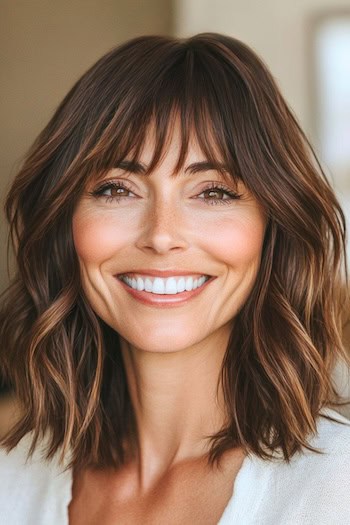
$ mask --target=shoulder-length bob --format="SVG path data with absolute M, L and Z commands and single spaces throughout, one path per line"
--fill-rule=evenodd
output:
M 340 292 L 342 279 L 347 280 L 345 253 L 345 222 L 343 212 L 307 140 L 264 64 L 250 48 L 234 38 L 207 32 L 185 39 L 146 35 L 132 40 L 106 54 L 74 85 L 32 147 L 8 194 L 6 208 L 17 265 L 17 274 L 3 296 L 0 318 L 1 374 L 11 384 L 23 407 L 23 415 L 0 443 L 11 450 L 27 432 L 33 431 L 32 453 L 41 437 L 49 433 L 48 459 L 60 449 L 62 459 L 69 449 L 72 467 L 122 465 L 126 460 L 126 445 L 134 442 L 136 429 L 117 333 L 98 318 L 84 296 L 72 235 L 72 213 L 88 180 L 120 163 L 126 157 L 137 160 L 151 124 L 156 131 L 156 146 L 149 172 L 157 165 L 167 144 L 167 136 L 176 116 L 180 121 L 182 138 L 177 167 L 182 168 L 191 134 L 195 133 L 204 155 L 219 169 L 223 162 L 232 177 L 241 179 L 266 211 L 268 219 L 260 270 L 251 294 L 239 313 L 225 354 L 220 378 L 229 416 L 219 433 L 207 437 L 211 443 L 208 460 L 213 466 L 227 449 L 242 445 L 246 451 L 268 460 L 278 448 L 286 461 L 308 444 L 308 436 L 316 431 L 316 421 L 322 407 L 339 401 L 330 376 L 337 357 L 347 359 L 341 340 L 341 312 L 347 300 Z

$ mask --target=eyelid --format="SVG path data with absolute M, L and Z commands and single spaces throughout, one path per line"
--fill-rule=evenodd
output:
M 201 190 L 200 194 L 206 191 L 211 190 L 219 189 L 223 191 L 232 196 L 234 196 L 238 198 L 243 196 L 243 194 L 238 192 L 238 189 L 235 189 L 220 182 L 211 182 Z

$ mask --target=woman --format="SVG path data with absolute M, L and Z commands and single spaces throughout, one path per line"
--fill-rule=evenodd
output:
M 133 39 L 102 57 L 73 87 L 35 143 L 13 185 L 5 203 L 19 270 L 4 299 L 1 317 L 1 370 L 5 380 L 12 384 L 22 411 L 2 442 L 0 467 L 5 484 L 0 505 L 10 523 L 97 524 L 312 524 L 340 524 L 350 520 L 349 484 L 350 432 L 348 421 L 329 408 L 338 401 L 330 376 L 336 359 L 347 359 L 340 337 L 340 316 L 347 303 L 339 290 L 343 280 L 345 227 L 343 213 L 307 141 L 265 66 L 247 46 L 232 38 L 216 34 L 201 34 L 185 40 L 151 36 Z

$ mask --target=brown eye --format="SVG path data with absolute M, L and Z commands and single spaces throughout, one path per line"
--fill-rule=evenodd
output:
M 120 186 L 119 187 L 111 186 L 110 187 L 106 189 L 103 191 L 103 195 L 106 195 L 114 197 L 118 196 L 120 197 L 127 196 L 127 195 L 129 192 L 130 191 L 125 188 Z
M 104 184 L 91 193 L 97 198 L 101 197 L 105 197 L 109 200 L 118 200 L 125 197 L 125 198 L 129 197 L 129 194 L 132 193 L 126 185 L 119 183 L 109 182 Z
M 242 196 L 228 188 L 215 185 L 213 185 L 208 188 L 203 190 L 197 197 L 202 200 L 208 204 L 229 204 L 236 200 Z M 200 195 L 204 195 L 204 198 L 200 197 Z
M 216 199 L 220 199 L 223 198 L 226 193 L 222 189 L 219 188 L 215 189 L 205 190 L 204 194 L 207 194 L 208 197 Z

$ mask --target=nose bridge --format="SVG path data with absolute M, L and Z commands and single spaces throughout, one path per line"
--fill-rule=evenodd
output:
M 139 241 L 140 247 L 145 248 L 152 249 L 157 252 L 162 253 L 174 249 L 182 249 L 186 247 L 187 243 L 184 234 L 184 221 L 183 212 L 180 204 L 176 200 L 174 196 L 170 196 L 158 195 L 148 209 L 142 227 L 142 232 Z
M 170 198 L 166 198 L 163 196 L 159 196 L 155 201 L 153 207 L 150 212 L 150 224 L 155 230 L 163 231 L 161 230 L 167 231 L 176 222 L 176 218 L 178 214 L 177 210 L 178 206 L 174 200 Z

